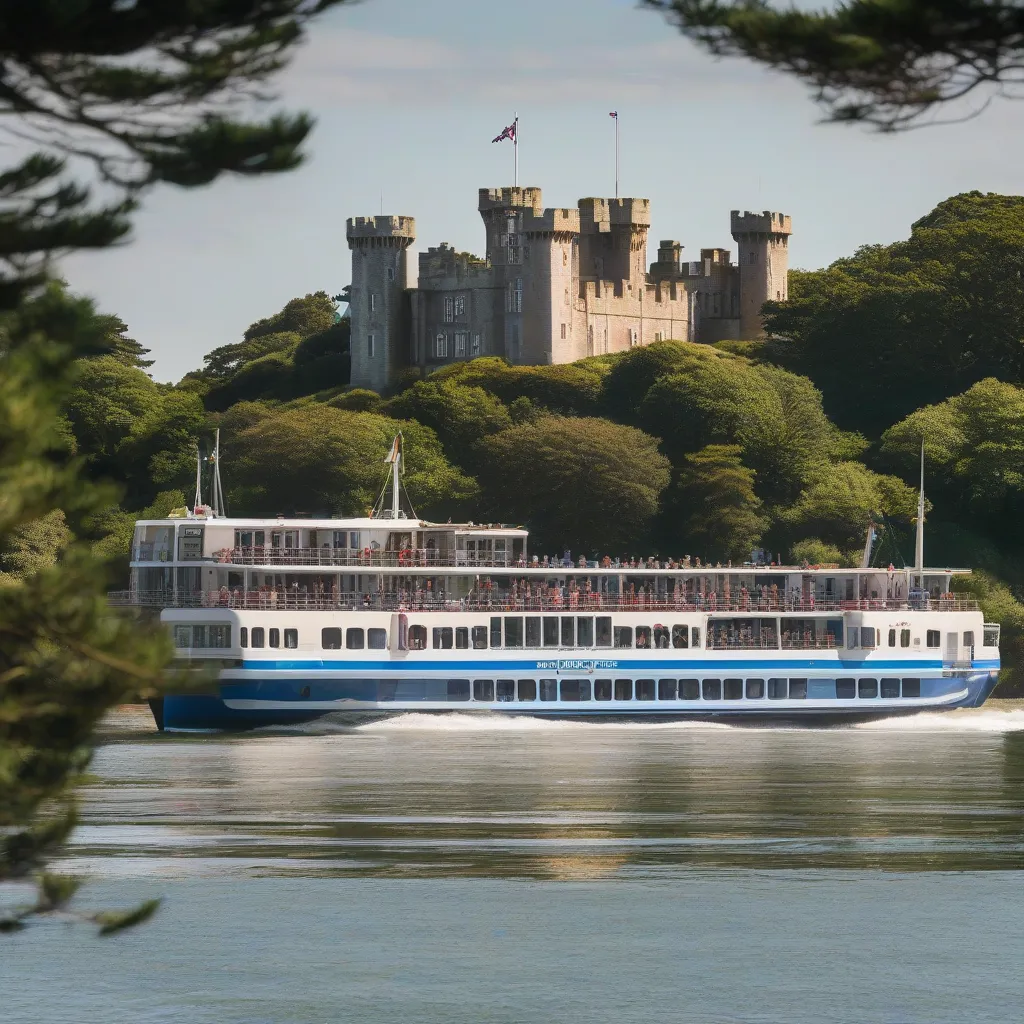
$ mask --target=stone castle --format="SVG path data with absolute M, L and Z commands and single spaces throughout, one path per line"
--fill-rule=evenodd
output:
M 351 320 L 351 385 L 385 392 L 410 365 L 426 372 L 448 362 L 495 354 L 519 364 L 567 363 L 590 355 L 617 352 L 667 338 L 700 342 L 759 337 L 762 330 L 760 312 L 764 301 L 787 299 L 788 242 L 792 218 L 779 213 L 731 212 L 731 233 L 738 246 L 738 264 L 733 265 L 727 248 L 701 249 L 699 262 L 684 262 L 679 241 L 661 241 L 656 262 L 646 265 L 651 203 L 646 199 L 581 199 L 575 208 L 543 208 L 539 187 L 480 189 L 478 207 L 487 233 L 484 259 L 443 244 L 419 254 L 417 279 L 411 275 L 409 251 L 415 240 L 415 219 L 404 216 L 359 217 L 347 220 L 347 240 L 352 251 Z

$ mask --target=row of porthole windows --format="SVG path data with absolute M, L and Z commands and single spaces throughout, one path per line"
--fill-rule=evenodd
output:
M 590 679 L 492 680 L 472 680 L 472 699 L 481 702 L 527 702 L 539 700 L 576 702 L 589 701 L 678 701 L 763 700 L 808 699 L 808 678 L 741 678 L 673 679 Z M 816 697 L 843 699 L 877 699 L 920 698 L 922 681 L 918 678 L 849 679 L 811 680 Z M 449 699 L 469 699 L 469 680 L 448 680 Z M 466 696 L 460 698 L 451 695 L 464 689 Z
M 298 639 L 297 630 L 293 628 L 263 627 L 240 627 L 239 643 L 241 648 L 281 648 L 283 635 L 283 648 L 288 649 L 298 649 Z
M 847 645 L 849 649 L 860 647 L 866 649 L 873 649 L 881 644 L 881 630 L 871 627 L 851 627 L 848 631 L 848 641 Z M 911 644 L 911 630 L 906 628 L 889 628 L 887 638 L 888 647 L 893 648 L 897 647 L 897 634 L 900 648 L 909 648 Z M 936 649 L 941 646 L 941 632 L 937 630 L 926 630 L 926 648 Z M 963 631 L 962 646 L 969 649 L 974 646 L 974 631 Z M 919 638 L 915 643 L 920 644 Z

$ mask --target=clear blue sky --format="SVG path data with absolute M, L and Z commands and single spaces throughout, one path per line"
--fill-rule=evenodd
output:
M 521 128 L 520 182 L 543 187 L 546 206 L 572 206 L 580 196 L 613 194 L 612 109 L 621 112 L 622 194 L 652 199 L 651 259 L 659 238 L 679 238 L 693 259 L 701 247 L 729 245 L 729 209 L 773 209 L 793 215 L 792 266 L 818 268 L 864 244 L 905 238 L 912 222 L 949 194 L 970 190 L 1019 193 L 1024 164 L 1024 141 L 1018 128 L 1024 107 L 999 100 L 977 120 L 884 137 L 855 128 L 824 125 L 802 85 L 739 61 L 711 61 L 659 17 L 624 0 L 367 0 L 332 11 L 313 28 L 309 42 L 278 83 L 282 106 L 313 111 L 318 120 L 304 167 L 294 173 L 252 181 L 227 178 L 204 190 L 159 189 L 147 197 L 130 244 L 111 252 L 70 257 L 62 267 L 71 284 L 126 320 L 132 335 L 154 351 L 156 379 L 177 380 L 214 347 L 238 340 L 246 325 L 279 309 L 291 297 L 321 288 L 334 294 L 350 281 L 344 219 L 379 212 L 382 192 L 385 212 L 416 216 L 419 248 L 442 241 L 479 253 L 483 231 L 475 209 L 477 188 L 512 183 L 511 146 L 489 142 L 519 112 Z

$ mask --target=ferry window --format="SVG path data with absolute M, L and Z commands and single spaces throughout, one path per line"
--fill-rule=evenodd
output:
M 184 625 L 178 625 L 174 627 L 174 643 L 176 648 L 186 649 L 191 647 L 192 631 L 190 626 Z
M 717 679 L 705 679 L 702 683 L 702 695 L 704 700 L 720 700 L 722 695 L 721 680 Z
M 683 679 L 679 681 L 679 699 L 691 701 L 698 700 L 700 696 L 699 680 L 695 679 Z
M 637 649 L 651 649 L 651 628 L 647 626 L 638 626 L 636 629 L 636 640 L 635 645 Z
M 895 628 L 890 628 L 888 631 L 888 646 L 893 649 L 896 645 L 896 632 Z
M 231 629 L 230 625 L 212 625 L 208 627 L 208 646 L 211 648 L 229 648 L 231 645 Z
M 539 648 L 542 646 L 541 641 L 541 621 L 539 616 L 527 616 L 525 620 L 525 644 L 527 648 Z
M 965 631 L 963 634 L 963 646 L 966 648 L 973 648 L 974 644 L 974 635 L 973 631 Z
M 502 645 L 502 626 L 500 617 L 491 617 L 490 622 L 490 646 L 493 648 L 500 648 Z
M 408 631 L 408 644 L 410 650 L 422 650 L 426 649 L 427 637 L 427 631 L 424 625 L 419 624 L 415 625 L 410 625 Z
M 279 648 L 281 640 L 279 628 L 269 628 L 269 646 L 272 648 Z
M 265 631 L 263 627 L 253 627 L 251 631 L 251 644 L 253 648 L 263 648 L 265 645 Z
M 900 679 L 896 678 L 881 678 L 881 685 L 880 694 L 883 699 L 891 699 L 900 697 Z
M 878 697 L 878 684 L 876 679 L 860 679 L 858 682 L 858 695 L 860 699 L 872 699 Z
M 558 618 L 554 616 L 547 616 L 543 618 L 543 647 L 557 647 L 559 642 L 559 635 Z
M 618 701 L 627 701 L 632 699 L 632 681 L 628 679 L 616 679 L 614 682 L 614 699 Z
M 655 681 L 652 679 L 638 679 L 635 685 L 635 699 L 639 701 L 651 701 L 655 699 Z
M 748 679 L 746 682 L 746 695 L 747 699 L 763 699 L 765 694 L 765 684 L 764 679 Z
M 582 647 L 594 647 L 594 622 L 593 617 L 577 617 L 577 646 Z
M 653 646 L 657 649 L 668 649 L 670 645 L 668 628 L 659 624 L 655 624 L 653 632 Z
M 926 633 L 926 646 L 929 648 L 936 648 L 940 647 L 940 631 L 936 630 L 928 630 Z
M 909 629 L 902 629 L 900 633 L 900 646 L 903 648 L 910 648 L 911 633 Z
M 455 627 L 455 643 L 456 649 L 469 649 L 469 631 L 468 627 Z
M 689 645 L 689 627 L 685 625 L 677 625 L 672 626 L 672 647 L 678 649 L 686 649 Z
M 568 679 L 561 680 L 561 699 L 564 701 L 576 702 L 589 701 L 591 697 L 591 687 L 589 679 L 576 680 Z
M 768 699 L 786 699 L 788 692 L 788 679 L 769 678 L 767 687 Z
M 557 700 L 558 682 L 554 679 L 542 679 L 540 682 L 540 701 L 552 702 Z
M 677 696 L 677 683 L 675 679 L 658 679 L 658 700 L 675 700 Z
M 322 629 L 322 648 L 326 650 L 332 650 L 341 649 L 342 645 L 342 634 L 340 628 L 332 627 Z
M 789 699 L 807 699 L 807 679 L 789 679 Z
M 382 628 L 369 628 L 367 632 L 368 634 L 368 647 L 371 649 L 382 650 L 387 649 L 388 637 L 388 633 L 386 629 Z
M 991 625 L 985 624 L 983 631 L 983 646 L 988 647 L 993 647 L 998 646 L 1000 633 L 999 625 Z
M 612 644 L 612 621 L 610 616 L 598 616 L 596 619 L 595 646 L 600 647 L 610 647 Z
M 859 643 L 859 631 L 858 627 L 850 627 L 848 631 L 848 641 L 847 645 L 849 649 L 854 649 L 858 647 Z
M 468 701 L 470 698 L 470 682 L 466 679 L 449 679 L 447 682 L 447 701 Z
M 471 627 L 472 645 L 475 650 L 487 649 L 487 627 L 480 625 Z
M 836 695 L 837 699 L 854 699 L 856 695 L 856 683 L 854 679 L 850 678 L 836 678 Z
M 205 638 L 206 627 L 201 625 L 196 625 L 192 627 L 191 648 L 204 648 L 206 645 L 206 636 Z
M 632 627 L 626 626 L 614 626 L 614 644 L 615 648 L 631 648 L 633 643 L 633 632 Z
M 723 695 L 725 700 L 737 700 L 742 699 L 743 693 L 743 683 L 741 679 L 725 679 L 723 685 Z
M 521 702 L 532 702 L 537 700 L 537 688 L 535 680 L 519 680 L 518 685 L 518 700 Z
M 356 627 L 346 629 L 346 645 L 347 649 L 362 649 L 364 646 L 364 629 Z
M 597 701 L 610 701 L 612 697 L 612 681 L 609 679 L 596 679 L 594 682 L 594 699 Z
M 921 695 L 921 684 L 919 678 L 903 678 L 902 683 L 902 696 L 905 698 L 919 698 Z
M 516 616 L 507 616 L 504 620 L 504 635 L 506 648 L 521 648 L 523 645 L 523 621 L 522 617 Z
M 499 679 L 496 683 L 496 699 L 500 702 L 510 702 L 514 700 L 515 694 L 515 681 L 510 679 Z
M 700 629 L 694 626 L 691 630 L 691 647 L 698 648 L 701 646 L 701 638 Z
M 432 635 L 432 645 L 434 649 L 453 649 L 453 627 L 434 627 Z
M 296 649 L 298 646 L 296 629 L 284 629 L 284 647 L 290 649 Z M 371 630 L 371 635 L 375 631 Z M 380 632 L 384 632 L 382 629 Z
M 240 627 L 240 647 L 244 648 L 248 647 L 248 627 Z
M 494 698 L 494 684 L 493 680 L 473 680 L 473 699 L 477 701 L 489 702 L 493 702 Z
M 876 644 L 876 640 L 875 635 L 876 631 L 874 627 L 861 627 L 861 647 L 867 649 L 875 648 Z
M 571 647 L 575 646 L 574 641 L 575 630 L 574 629 L 574 619 L 570 616 L 562 616 L 561 621 L 560 642 L 562 647 Z

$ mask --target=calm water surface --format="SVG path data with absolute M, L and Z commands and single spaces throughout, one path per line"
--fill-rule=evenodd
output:
M 355 728 L 328 721 L 292 730 L 241 735 L 159 736 L 141 711 L 126 708 L 109 722 L 67 867 L 93 875 L 81 904 L 105 908 L 160 894 L 166 903 L 156 920 L 139 931 L 101 942 L 86 927 L 51 921 L 0 942 L 0 1022 L 226 1023 L 396 1022 L 907 1022 L 1020 1021 L 1024 1007 L 1024 707 L 999 702 L 979 711 L 925 716 L 828 731 L 741 728 L 697 723 L 630 725 L 409 715 Z

